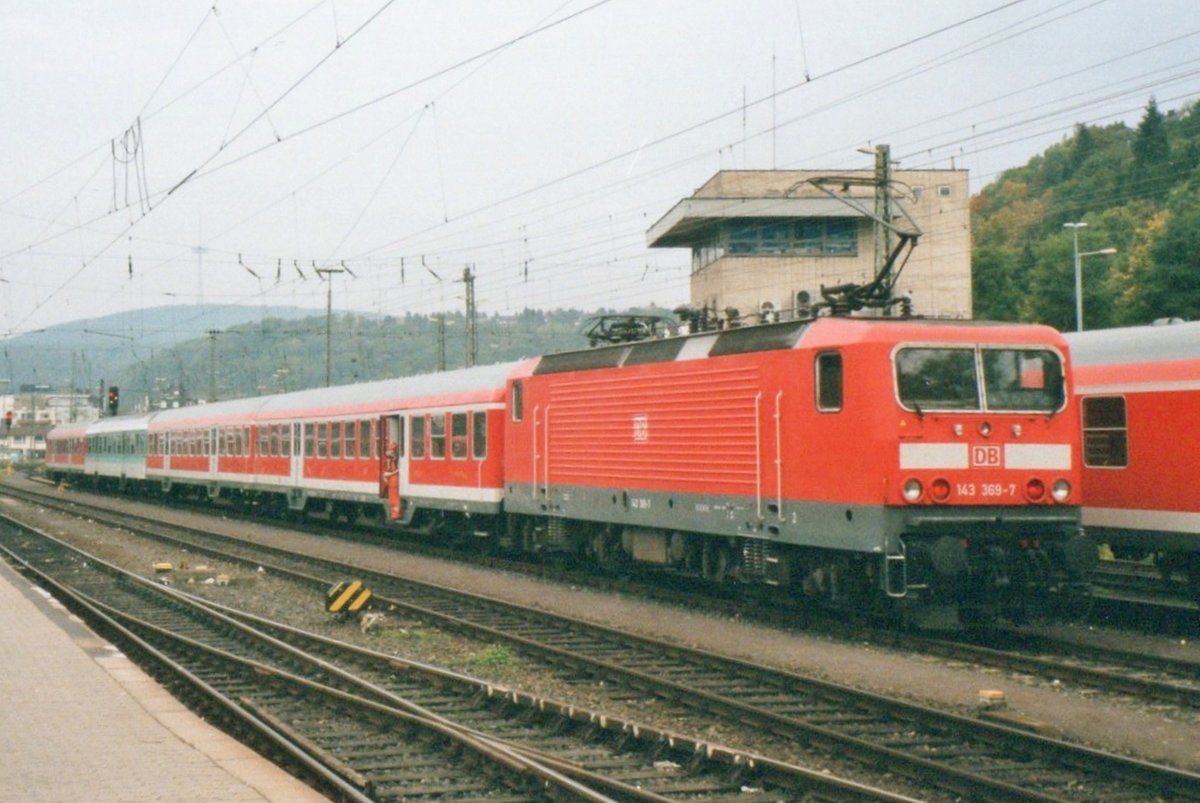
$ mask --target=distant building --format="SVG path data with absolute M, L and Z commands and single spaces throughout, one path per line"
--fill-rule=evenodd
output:
M 870 216 L 862 211 L 874 209 L 873 171 L 804 171 L 721 171 L 656 222 L 647 233 L 650 247 L 691 248 L 691 304 L 721 312 L 732 306 L 744 316 L 758 312 L 766 305 L 788 318 L 796 311 L 798 293 L 818 302 L 821 287 L 872 280 L 876 267 L 875 226 Z M 922 233 L 896 284 L 895 293 L 911 295 L 916 313 L 931 316 L 968 318 L 972 315 L 970 261 L 969 194 L 966 170 L 891 170 L 894 205 L 901 205 Z M 856 199 L 859 210 L 822 191 L 808 180 L 820 177 L 842 177 L 825 185 L 833 192 Z M 895 207 L 892 218 L 900 222 Z
M 0 395 L 0 419 L 7 418 L 10 411 L 13 425 L 49 424 L 54 425 L 76 421 L 85 422 L 99 418 L 100 411 L 95 398 L 86 393 L 53 390 L 46 386 L 22 385 L 19 393 Z

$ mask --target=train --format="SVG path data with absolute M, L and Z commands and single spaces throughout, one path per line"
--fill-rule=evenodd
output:
M 1083 520 L 1086 530 L 1118 559 L 1153 562 L 1170 587 L 1183 586 L 1184 592 L 1200 605 L 1200 503 L 1194 422 L 1200 419 L 1200 322 L 1165 321 L 1156 325 L 1070 333 L 1066 337 L 1072 351 L 1082 430 Z
M 1066 614 L 1085 604 L 1097 549 L 1081 528 L 1078 407 L 1071 397 L 1069 349 L 1051 327 L 902 317 L 826 316 L 603 345 L 482 367 L 199 405 L 57 427 L 47 437 L 46 469 L 58 481 L 239 503 L 285 516 L 314 514 L 395 527 L 441 539 L 476 540 L 519 553 L 571 556 L 608 571 L 641 564 L 726 585 L 758 585 L 827 605 L 893 616 L 948 610 L 968 625 Z

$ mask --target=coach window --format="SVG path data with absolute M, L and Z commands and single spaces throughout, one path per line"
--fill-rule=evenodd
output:
M 319 460 L 326 458 L 328 454 L 328 422 L 318 422 L 316 425 L 316 456 Z
M 342 434 L 343 422 L 330 422 L 330 451 L 329 455 L 331 458 L 340 459 L 342 452 Z
M 523 383 L 520 381 L 515 381 L 512 386 L 511 399 L 512 422 L 520 422 L 523 418 Z
M 346 459 L 355 459 L 357 455 L 357 448 L 359 422 L 355 420 L 353 421 L 346 421 L 344 424 L 344 430 L 345 448 L 344 455 Z
M 315 443 L 314 424 L 308 423 L 304 425 L 304 457 L 309 458 L 313 457 L 315 453 L 314 445 Z
M 289 422 L 289 424 L 280 425 L 280 456 L 285 457 L 290 457 L 292 450 L 291 436 L 292 426 Z
M 430 415 L 430 457 L 433 459 L 444 459 L 446 451 L 446 415 L 443 413 Z
M 842 355 L 838 352 L 827 352 L 818 355 L 815 364 L 816 373 L 815 382 L 817 393 L 817 410 L 824 412 L 832 412 L 841 411 L 843 404 L 843 380 Z
M 486 412 L 473 412 L 472 453 L 474 458 L 480 460 L 486 459 L 487 453 L 487 443 Z
M 358 452 L 360 459 L 369 459 L 372 455 L 372 441 L 373 423 L 363 419 L 359 424 L 361 436 L 359 443 Z M 401 427 L 401 436 L 403 433 L 403 427 Z
M 468 455 L 468 436 L 467 413 L 453 413 L 451 417 L 451 430 L 450 434 L 451 442 L 451 458 L 458 460 L 465 460 Z
M 1121 397 L 1090 397 L 1082 400 L 1084 448 L 1084 465 L 1090 467 L 1125 468 L 1128 464 L 1128 450 L 1125 399 Z
M 411 447 L 410 454 L 412 458 L 420 459 L 425 457 L 425 440 L 426 420 L 424 416 L 417 415 L 411 417 Z

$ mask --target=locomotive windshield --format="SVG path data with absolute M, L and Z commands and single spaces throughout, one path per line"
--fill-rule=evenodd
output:
M 932 410 L 973 410 L 1054 412 L 1061 408 L 1064 401 L 1061 363 L 1057 354 L 1051 350 L 953 347 L 908 347 L 898 351 L 895 358 L 897 386 L 900 402 L 904 407 L 920 412 Z

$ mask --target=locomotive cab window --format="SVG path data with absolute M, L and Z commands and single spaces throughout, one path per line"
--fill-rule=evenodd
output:
M 1121 397 L 1091 397 L 1082 400 L 1083 451 L 1084 463 L 1087 467 L 1123 468 L 1128 465 L 1127 425 L 1125 399 Z
M 976 371 L 975 350 L 971 348 L 909 347 L 898 351 L 895 358 L 896 377 L 899 400 L 904 407 L 919 413 L 925 410 L 980 410 L 979 390 Z
M 843 382 L 842 355 L 838 352 L 827 352 L 817 355 L 815 363 L 815 378 L 817 410 L 824 412 L 832 412 L 841 411 L 843 404 Z
M 986 406 L 988 410 L 1052 412 L 1061 408 L 1065 400 L 1062 365 L 1058 355 L 1052 351 L 1035 349 L 983 349 L 982 357 Z

